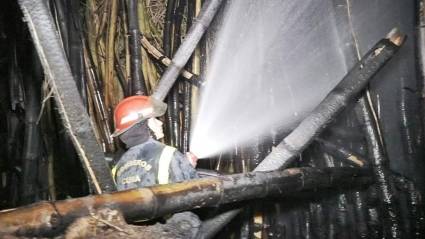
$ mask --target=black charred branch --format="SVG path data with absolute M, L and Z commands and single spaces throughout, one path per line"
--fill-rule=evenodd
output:
M 221 4 L 224 0 L 210 0 L 206 2 L 202 8 L 198 19 L 194 25 L 190 28 L 184 40 L 174 56 L 170 65 L 165 72 L 161 78 L 160 81 L 156 87 L 152 96 L 157 99 L 163 101 L 176 80 L 181 71 L 189 59 L 196 47 L 201 38 L 213 19 Z
M 67 130 L 76 150 L 79 154 L 82 165 L 85 170 L 87 177 L 92 188 L 95 193 L 109 192 L 115 190 L 115 185 L 112 179 L 111 172 L 105 161 L 103 152 L 97 142 L 91 125 L 91 121 L 86 111 L 74 80 L 66 57 L 59 39 L 53 19 L 44 1 L 19 0 L 19 4 L 23 12 L 29 28 L 45 73 L 53 90 L 56 102 L 63 120 L 64 125 Z
M 185 182 L 131 190 L 54 202 L 43 202 L 16 209 L 0 212 L 0 234 L 4 233 L 29 236 L 34 235 L 50 235 L 58 233 L 78 217 L 89 215 L 91 210 L 106 207 L 120 210 L 128 221 L 153 218 L 181 211 L 204 207 L 213 207 L 228 203 L 258 198 L 283 196 L 295 193 L 337 187 L 360 185 L 372 183 L 370 170 L 356 168 L 326 168 L 322 169 L 308 168 L 293 168 L 282 171 L 268 172 L 259 172 L 244 174 L 239 174 L 210 178 L 198 179 Z
M 412 219 L 410 227 L 411 228 L 410 233 L 406 234 L 412 238 L 418 238 L 416 239 L 422 238 L 425 231 L 425 209 L 422 197 L 420 192 L 416 186 L 414 182 L 405 177 L 398 175 L 394 175 L 394 179 L 395 187 L 399 190 L 406 193 L 408 196 L 407 201 L 407 205 L 409 213 L 408 217 Z
M 362 97 L 359 101 L 359 103 L 357 107 L 358 115 L 362 117 L 364 122 L 364 128 L 373 170 L 377 186 L 377 190 L 382 208 L 384 232 L 384 238 L 403 238 L 402 233 L 400 210 L 398 203 L 395 198 L 397 198 L 393 183 L 390 177 L 389 164 L 384 148 L 379 136 L 377 126 L 373 120 L 371 110 L 366 98 L 367 97 Z
M 173 19 L 176 2 L 176 0 L 168 0 L 167 2 L 165 20 L 163 35 L 163 47 L 165 56 L 171 57 L 173 50 L 172 44 L 173 42 L 173 35 L 174 37 L 173 30 Z M 177 100 L 174 99 L 174 94 L 171 94 L 166 100 L 168 109 L 166 113 L 166 121 L 168 132 L 169 141 L 170 145 L 175 146 L 177 145 L 177 136 L 178 132 L 176 132 L 178 128 L 175 124 L 177 120 L 176 109 Z
M 10 102 L 12 111 L 13 110 L 17 110 L 15 109 L 19 108 L 23 109 L 25 107 L 24 104 L 24 96 L 23 83 L 22 74 L 21 70 L 18 65 L 17 52 L 17 45 L 13 44 L 10 55 L 9 78 L 8 76 L 9 82 Z
M 192 98 L 192 87 L 191 82 L 200 82 L 194 79 L 191 81 L 181 82 L 183 95 L 183 111 L 182 122 L 181 145 L 181 152 L 185 153 L 189 151 L 190 140 L 191 118 L 192 110 L 191 112 L 192 104 L 191 100 Z M 195 1 L 187 1 L 187 30 L 191 27 L 195 19 Z M 192 66 L 193 71 L 193 56 L 191 60 Z
M 171 59 L 159 50 L 153 45 L 150 42 L 142 33 L 141 36 L 141 43 L 143 47 L 150 55 L 152 57 L 165 66 L 169 66 L 171 62 Z M 193 73 L 183 69 L 181 73 L 181 75 L 185 81 L 194 85 L 195 86 L 200 87 L 204 85 L 204 83 L 199 77 Z M 170 34 L 164 32 L 164 36 L 169 36 Z M 168 48 L 169 47 L 165 47 L 165 42 L 164 44 L 164 49 Z
M 176 49 L 180 44 L 180 36 L 181 22 L 182 8 L 179 6 L 183 5 L 181 1 L 175 0 L 168 0 L 167 5 L 165 20 L 166 25 L 164 28 L 163 40 L 164 46 L 163 46 L 166 56 L 171 57 L 174 53 Z M 169 134 L 170 144 L 175 147 L 179 148 L 181 144 L 180 139 L 180 119 L 179 86 L 177 83 L 171 90 L 171 94 L 167 98 L 168 109 L 167 114 L 167 123 Z
M 43 140 L 40 126 L 38 120 L 41 108 L 41 83 L 43 78 L 42 71 L 36 52 L 30 53 L 33 57 L 27 57 L 26 66 L 32 66 L 31 70 L 27 70 L 24 77 L 25 87 L 25 127 L 24 142 L 22 156 L 22 183 L 21 188 L 22 204 L 28 204 L 37 201 L 47 199 L 47 192 L 48 184 L 45 175 L 47 175 L 47 167 L 46 160 L 43 160 Z M 28 61 L 29 58 L 31 62 Z
M 362 167 L 367 165 L 367 161 L 362 157 L 356 153 L 343 147 L 339 145 L 333 144 L 335 143 L 319 138 L 315 140 L 318 141 L 324 149 L 325 151 L 338 159 L 342 160 L 350 165 Z
M 183 119 L 181 143 L 181 148 L 184 153 L 189 151 L 189 146 L 190 142 L 189 140 L 190 136 L 191 120 L 191 101 L 192 93 L 191 84 L 187 82 L 183 82 Z
M 175 145 L 180 151 L 184 151 L 182 147 L 183 122 L 180 116 L 183 112 L 181 107 L 182 99 L 182 95 L 179 93 L 182 89 L 182 83 L 180 80 L 172 89 L 172 94 L 168 97 L 172 98 L 173 115 L 172 116 L 173 129 L 175 133 Z M 177 50 L 181 43 L 181 39 L 182 25 L 183 16 L 186 5 L 186 1 L 179 0 L 176 7 L 174 16 L 175 20 L 174 20 L 173 53 Z
M 169 57 L 171 57 L 172 51 L 172 46 L 173 26 L 173 21 L 172 23 L 173 18 L 176 1 L 177 0 L 168 0 L 167 2 L 165 20 L 164 28 L 163 33 L 163 44 L 164 54 Z
M 129 37 L 130 61 L 130 65 L 131 77 L 130 84 L 128 88 L 131 89 L 131 95 L 147 95 L 146 87 L 141 68 L 142 65 L 141 50 L 139 42 L 140 42 L 140 34 L 138 18 L 138 7 L 137 0 L 127 0 L 128 25 Z

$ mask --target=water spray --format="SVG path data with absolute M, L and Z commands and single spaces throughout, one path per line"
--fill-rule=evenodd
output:
M 353 67 L 341 81 L 326 97 L 291 133 L 275 147 L 271 153 L 256 167 L 254 171 L 273 171 L 289 165 L 337 116 L 347 105 L 355 99 L 379 70 L 393 57 L 404 42 L 405 36 L 396 30 L 392 30 L 386 38 L 381 40 L 365 54 L 361 60 Z M 199 238 L 210 238 L 218 232 L 240 212 L 240 209 L 230 211 L 226 212 L 204 222 L 202 226 Z
M 201 158 L 213 157 L 233 149 L 234 145 L 249 146 L 256 138 L 267 137 L 271 131 L 278 133 L 288 132 L 320 102 L 345 74 L 345 66 L 339 47 L 339 41 L 335 36 L 334 19 L 328 10 L 332 8 L 330 1 L 319 0 L 301 4 L 297 1 L 269 1 L 247 0 L 245 1 L 227 1 L 224 8 L 222 22 L 217 22 L 217 31 L 212 31 L 213 37 L 207 60 L 208 64 L 202 76 L 206 83 L 201 91 L 197 116 L 193 118 L 190 141 L 190 150 Z

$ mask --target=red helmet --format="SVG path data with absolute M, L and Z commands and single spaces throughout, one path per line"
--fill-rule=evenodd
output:
M 151 118 L 160 116 L 164 114 L 168 105 L 151 97 L 145 96 L 132 96 L 124 99 L 115 107 L 114 118 L 115 132 L 110 136 L 114 137 L 118 136 L 126 131 L 136 124 L 144 120 Z

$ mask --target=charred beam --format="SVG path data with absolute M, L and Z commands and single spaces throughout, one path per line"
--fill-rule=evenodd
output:
M 4 233 L 20 235 L 52 235 L 61 231 L 74 220 L 79 217 L 88 215 L 91 211 L 104 207 L 120 210 L 129 221 L 134 220 L 149 219 L 176 212 L 204 207 L 218 206 L 222 204 L 257 198 L 273 196 L 283 196 L 297 192 L 315 190 L 332 187 L 362 185 L 372 182 L 369 170 L 357 168 L 327 168 L 323 169 L 309 168 L 293 168 L 282 171 L 268 172 L 257 172 L 245 174 L 239 174 L 209 178 L 198 179 L 185 182 L 165 185 L 160 185 L 144 188 L 86 197 L 54 202 L 42 202 L 11 210 L 0 212 L 0 234 Z
M 52 17 L 44 1 L 20 0 L 19 3 L 23 12 L 29 28 L 41 62 L 43 66 L 45 74 L 49 80 L 50 85 L 54 92 L 56 102 L 66 128 L 82 163 L 92 188 L 95 193 L 110 192 L 115 190 L 115 186 L 109 169 L 104 159 L 104 155 L 96 140 L 91 123 L 90 119 L 83 104 L 64 52 Z

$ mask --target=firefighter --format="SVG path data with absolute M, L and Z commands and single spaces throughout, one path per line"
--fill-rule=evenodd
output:
M 118 190 L 123 190 L 141 187 L 178 182 L 199 177 L 195 169 L 197 159 L 194 155 L 189 153 L 185 156 L 174 148 L 163 144 L 158 141 L 164 136 L 162 128 L 162 122 L 154 118 L 164 114 L 166 110 L 166 105 L 150 97 L 144 96 L 131 96 L 121 101 L 116 107 L 114 113 L 114 117 L 115 131 L 112 136 L 117 137 L 125 144 L 128 150 L 123 154 L 113 169 L 112 172 Z M 165 224 L 157 223 L 149 227 L 154 231 L 159 231 L 172 233 L 174 238 L 195 238 L 200 228 L 201 222 L 198 216 L 191 212 L 183 212 L 172 215 L 167 219 Z M 168 237 L 160 233 L 152 238 L 161 238 Z
M 121 101 L 116 107 L 114 113 L 115 131 L 112 136 L 117 137 L 125 144 L 128 150 L 124 153 L 112 171 L 118 190 L 123 190 L 141 187 L 151 186 L 157 184 L 164 184 L 184 181 L 189 179 L 198 178 L 195 168 L 197 159 L 193 155 L 189 153 L 185 156 L 173 147 L 165 145 L 158 141 L 164 136 L 162 129 L 162 122 L 155 118 L 164 114 L 166 109 L 165 104 L 147 96 L 131 96 Z

